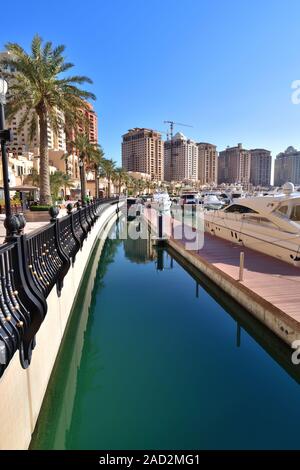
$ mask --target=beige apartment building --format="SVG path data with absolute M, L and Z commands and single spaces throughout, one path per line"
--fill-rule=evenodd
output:
M 12 119 L 8 124 L 12 130 L 13 137 L 13 141 L 8 143 L 7 147 L 9 152 L 13 153 L 15 155 L 21 155 L 27 152 L 31 152 L 38 157 L 39 154 L 39 127 L 37 130 L 32 140 L 29 139 L 29 122 L 26 122 L 23 128 L 19 133 L 18 127 L 23 116 L 23 112 L 18 112 Z M 48 130 L 47 134 L 48 140 L 48 149 L 55 151 L 66 152 L 66 134 L 62 126 L 56 134 L 51 128 L 48 124 Z M 58 110 L 57 113 L 63 122 L 64 117 L 63 114 Z
M 19 125 L 24 116 L 24 112 L 20 110 L 8 123 L 12 131 L 13 137 L 13 141 L 8 143 L 7 148 L 9 152 L 15 155 L 21 155 L 27 152 L 32 152 L 35 156 L 39 155 L 39 130 L 38 125 L 36 133 L 30 141 L 29 136 L 29 126 L 30 116 L 20 133 L 18 130 Z M 53 132 L 49 123 L 48 128 L 48 148 L 55 151 L 66 151 L 66 137 L 63 124 L 57 133 Z M 9 95 L 9 84 L 13 77 L 15 70 L 2 64 L 3 60 L 11 54 L 8 52 L 0 52 L 0 72 L 4 73 L 8 82 L 8 97 Z M 57 114 L 62 123 L 64 122 L 64 114 L 57 110 Z
M 150 175 L 151 179 L 157 181 L 162 181 L 164 178 L 164 148 L 161 134 L 157 131 L 151 129 L 141 128 L 133 128 L 123 135 L 122 148 L 122 167 L 127 171 L 143 173 Z
M 165 164 L 165 181 L 197 181 L 198 177 L 198 148 L 196 142 L 186 138 L 180 131 L 170 140 L 164 142 Z
M 274 185 L 279 186 L 284 184 L 289 181 L 297 185 L 300 185 L 300 151 L 293 147 L 294 146 L 290 146 L 283 152 L 279 153 L 276 157 L 275 161 L 274 176 Z
M 215 145 L 208 143 L 201 142 L 197 143 L 198 151 L 198 180 L 201 185 L 216 185 L 218 181 L 218 153 Z
M 260 186 L 267 187 L 270 185 L 271 177 L 272 160 L 271 151 L 264 149 L 253 149 L 249 152 L 251 152 L 251 164 L 250 179 L 251 183 L 255 186 Z
M 250 181 L 251 155 L 251 152 L 243 148 L 241 142 L 235 147 L 228 147 L 223 151 L 219 152 L 218 165 L 218 183 L 237 183 L 248 184 Z

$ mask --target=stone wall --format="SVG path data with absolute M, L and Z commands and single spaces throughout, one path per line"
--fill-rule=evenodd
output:
M 0 450 L 27 449 L 30 443 L 50 377 L 62 340 L 73 305 L 76 300 L 76 296 L 93 248 L 103 228 L 116 217 L 116 205 L 108 205 L 96 222 L 84 243 L 81 251 L 77 253 L 74 266 L 70 268 L 64 280 L 64 286 L 59 298 L 55 286 L 47 298 L 48 313 L 36 337 L 36 346 L 33 353 L 31 364 L 25 371 L 20 365 L 18 354 L 15 355 L 0 381 Z

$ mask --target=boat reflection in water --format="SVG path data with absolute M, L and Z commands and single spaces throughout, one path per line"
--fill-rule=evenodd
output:
M 300 368 L 291 363 L 291 350 L 266 328 L 201 274 L 191 267 L 174 251 L 154 248 L 151 237 L 123 240 L 117 237 L 124 232 L 127 221 L 122 218 L 112 229 L 115 239 L 110 236 L 105 242 L 100 239 L 92 255 L 50 383 L 30 448 L 37 449 L 149 449 L 170 448 L 174 449 L 209 448 L 236 448 L 254 448 L 275 445 L 289 432 L 285 447 L 292 441 L 299 416 L 297 404 L 298 391 L 292 378 L 300 385 Z M 136 235 L 145 229 L 140 221 L 132 221 Z M 274 408 L 270 407 L 270 387 L 274 396 Z M 280 407 L 284 398 L 286 406 L 282 412 Z M 275 429 L 272 437 L 265 430 Z M 289 415 L 291 406 L 294 411 L 293 417 Z M 265 351 L 275 360 L 269 360 Z M 288 422 L 295 428 L 289 429 Z M 297 432 L 293 442 L 297 442 Z

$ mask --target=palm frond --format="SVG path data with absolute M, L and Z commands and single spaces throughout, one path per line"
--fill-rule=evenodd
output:
M 33 38 L 31 46 L 32 56 L 35 60 L 39 60 L 41 56 L 41 51 L 42 39 L 37 33 Z

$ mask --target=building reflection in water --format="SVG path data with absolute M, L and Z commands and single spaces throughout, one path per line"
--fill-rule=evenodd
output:
M 124 239 L 123 243 L 124 247 L 125 257 L 132 262 L 139 264 L 139 263 L 143 264 L 154 261 L 157 257 L 157 253 L 152 241 L 151 235 L 143 221 L 137 219 L 128 223 L 128 237 Z M 134 238 L 129 235 L 134 235 Z

